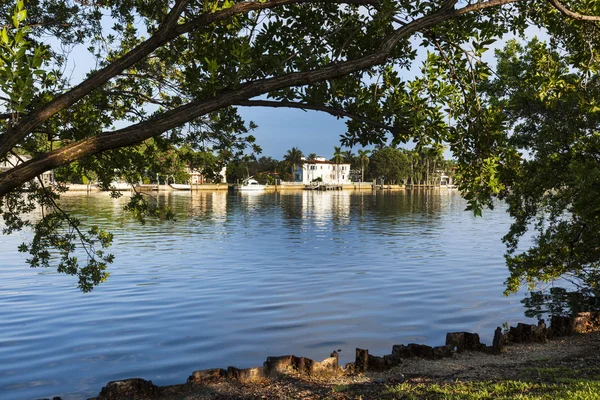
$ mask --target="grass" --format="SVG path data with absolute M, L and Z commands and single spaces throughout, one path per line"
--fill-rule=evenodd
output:
M 580 380 L 584 378 L 594 381 L 600 381 L 600 367 L 585 367 L 579 368 L 557 367 L 548 368 L 540 367 L 536 367 L 534 368 L 524 368 L 523 373 L 527 378 L 541 380 L 546 382 L 561 383 L 570 383 L 574 380 Z
M 563 400 L 600 400 L 600 380 L 571 378 L 562 376 L 557 382 L 538 382 L 511 380 L 496 382 L 491 381 L 473 382 L 456 382 L 444 384 L 410 383 L 404 383 L 387 387 L 386 394 L 394 399 L 405 400 L 430 399 L 435 400 L 459 400 L 503 399 L 552 400 L 558 399 Z M 557 371 L 544 371 L 552 374 L 557 377 Z
M 340 385 L 336 385 L 332 387 L 332 391 L 335 392 L 339 393 L 344 392 L 351 390 L 351 386 L 346 384 L 342 384 Z

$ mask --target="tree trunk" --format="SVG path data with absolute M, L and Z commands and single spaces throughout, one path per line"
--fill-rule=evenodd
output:
M 198 99 L 160 114 L 155 117 L 131 126 L 111 132 L 104 132 L 72 143 L 64 147 L 38 156 L 0 175 L 0 196 L 8 193 L 46 171 L 104 151 L 140 144 L 147 139 L 161 134 L 209 113 L 270 92 L 289 87 L 310 84 L 344 76 L 354 72 L 361 71 L 386 62 L 399 42 L 413 34 L 444 22 L 475 11 L 508 3 L 515 0 L 502 0 L 486 3 L 471 4 L 459 9 L 453 8 L 458 1 L 454 0 L 446 3 L 436 11 L 407 23 L 391 33 L 382 41 L 378 49 L 372 53 L 356 59 L 332 63 L 314 70 L 290 73 L 245 83 L 234 89 L 226 89 L 209 98 Z M 179 1 L 165 22 L 165 29 L 161 28 L 146 42 L 134 50 L 137 56 L 127 55 L 127 63 L 123 59 L 115 61 L 124 63 L 116 68 L 114 63 L 94 74 L 80 85 L 51 102 L 46 106 L 31 114 L 20 124 L 0 135 L 0 154 L 5 154 L 36 127 L 60 111 L 66 108 L 111 79 L 139 56 L 150 52 L 164 43 L 184 33 L 190 32 L 199 27 L 207 25 L 207 21 L 213 22 L 247 10 L 273 7 L 285 2 L 274 0 L 266 3 L 256 2 L 234 4 L 231 8 L 213 13 L 201 15 L 198 19 L 176 26 L 179 7 L 185 5 L 185 1 Z
M 362 161 L 361 164 L 361 183 L 364 182 L 364 161 Z

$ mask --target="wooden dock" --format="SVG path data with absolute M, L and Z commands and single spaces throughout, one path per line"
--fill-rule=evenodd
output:
M 330 184 L 318 183 L 320 184 L 315 184 L 305 185 L 305 190 L 314 190 L 323 191 L 336 190 L 340 190 L 344 189 L 342 184 Z

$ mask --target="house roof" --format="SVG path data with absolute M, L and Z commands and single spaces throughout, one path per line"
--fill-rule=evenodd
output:
M 336 163 L 329 161 L 311 160 L 307 160 L 303 162 L 305 163 L 303 164 L 322 164 L 333 165 L 337 165 Z M 339 165 L 350 165 L 350 163 L 342 162 L 344 163 L 340 163 Z

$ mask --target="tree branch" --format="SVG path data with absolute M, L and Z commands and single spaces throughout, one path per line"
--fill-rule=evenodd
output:
M 32 113 L 17 125 L 8 130 L 0 136 L 0 156 L 4 155 L 37 126 L 45 121 L 63 109 L 73 104 L 95 89 L 101 86 L 120 72 L 140 61 L 157 48 L 171 40 L 173 36 L 172 32 L 176 25 L 179 17 L 190 0 L 178 0 L 169 13 L 163 24 L 149 39 L 106 67 L 95 72 L 87 79 L 66 93 L 59 96 L 40 109 Z
M 559 11 L 565 15 L 571 18 L 582 21 L 595 22 L 600 22 L 600 16 L 594 16 L 581 14 L 573 11 L 569 9 L 563 4 L 558 0 L 548 0 L 549 3 Z
M 336 108 L 332 107 L 293 102 L 283 101 L 253 100 L 239 101 L 233 105 L 248 107 L 262 107 L 285 108 L 295 108 L 305 110 L 312 110 L 325 112 L 337 117 L 344 117 L 359 121 L 373 126 L 379 128 L 384 129 L 396 134 L 410 134 L 410 130 L 403 130 L 371 119 Z
M 490 0 L 470 5 L 458 10 L 445 8 L 412 21 L 391 33 L 383 42 L 378 51 L 354 60 L 332 63 L 318 69 L 300 72 L 295 72 L 276 77 L 259 80 L 244 84 L 233 90 L 225 90 L 208 99 L 199 99 L 166 112 L 148 120 L 110 133 L 102 133 L 80 140 L 56 150 L 36 157 L 0 175 L 0 197 L 43 172 L 85 157 L 105 151 L 137 144 L 209 113 L 245 100 L 287 87 L 301 86 L 340 77 L 384 63 L 388 58 L 398 42 L 416 32 L 431 27 L 469 12 L 506 4 L 522 0 Z
M 214 12 L 203 13 L 198 18 L 177 26 L 177 22 L 190 0 L 178 0 L 161 26 L 150 38 L 104 68 L 93 73 L 84 81 L 69 91 L 59 96 L 42 108 L 32 113 L 17 125 L 0 135 L 0 156 L 4 155 L 38 125 L 42 123 L 57 113 L 73 104 L 123 71 L 145 58 L 155 50 L 183 34 L 191 31 L 201 26 L 205 26 L 229 18 L 235 14 L 246 13 L 250 11 L 278 7 L 284 5 L 296 3 L 329 1 L 334 3 L 345 4 L 363 5 L 378 4 L 379 0 L 273 0 L 264 2 L 253 1 L 238 3 L 229 8 Z

